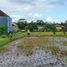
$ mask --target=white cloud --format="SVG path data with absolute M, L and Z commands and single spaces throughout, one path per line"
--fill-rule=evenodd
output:
M 42 17 L 42 14 L 38 13 L 29 13 L 29 17 L 35 17 L 37 18 L 40 17 L 38 18 Z
M 29 18 L 29 19 L 39 19 L 39 18 L 42 18 L 42 14 L 41 13 L 36 13 L 36 12 L 34 12 L 35 8 L 38 11 L 42 9 L 45 9 L 45 10 L 52 9 L 54 7 L 53 5 L 49 4 L 47 2 L 45 2 L 45 0 L 33 0 L 33 1 L 32 0 L 14 0 L 13 2 L 11 0 L 0 0 L 0 9 L 7 13 L 10 16 L 13 18 L 14 21 L 14 19 L 16 20 L 22 17 L 20 16 L 20 14 L 27 13 L 27 15 L 26 18 Z M 21 2 L 21 4 L 19 3 L 18 2 Z M 17 3 L 16 1 L 18 1 Z M 32 13 L 33 11 L 34 13 Z M 18 13 L 18 15 L 16 15 Z M 15 15 L 13 16 L 13 15 Z M 15 1 L 15 2 L 14 1 Z M 30 14 L 29 13 L 30 13 Z M 32 13 L 32 14 L 31 14 Z M 29 14 L 29 15 L 28 15 Z M 28 17 L 29 16 L 29 17 Z
M 11 15 L 12 19 L 13 22 L 17 22 L 18 20 L 22 18 L 23 20 L 23 18 L 26 19 L 26 17 L 21 15 Z
M 12 15 L 10 16 L 14 19 L 12 19 L 13 22 L 17 22 L 21 17 L 18 15 Z
M 50 4 L 46 2 L 41 2 L 43 1 L 39 2 L 36 2 L 35 4 L 37 8 L 44 9 L 50 9 L 54 8 L 54 5 Z
M 46 21 L 49 22 L 53 22 L 52 18 L 51 17 L 47 17 Z
M 35 13 L 34 16 L 35 17 L 42 17 L 42 14 Z
M 16 22 L 21 18 L 27 19 L 27 21 L 36 20 L 40 18 L 41 20 L 42 14 L 36 13 L 30 13 L 26 16 L 19 15 L 13 14 L 11 15 L 13 22 Z
M 2 0 L 4 1 L 0 0 L 0 9 L 2 10 L 10 16 L 11 16 L 12 20 L 15 21 L 16 21 L 20 18 L 25 17 L 22 15 L 23 16 L 19 16 L 25 12 L 30 12 L 31 11 L 33 7 L 29 4 L 21 4 L 13 3 L 8 0 Z
M 0 6 L 2 9 L 6 9 L 6 10 L 8 9 L 8 10 L 13 10 L 13 11 L 22 11 L 23 12 L 23 11 L 30 11 L 36 8 L 37 9 L 39 8 L 42 9 L 45 8 L 47 10 L 47 9 L 50 9 L 54 7 L 54 5 L 52 5 L 44 1 L 43 0 L 41 1 L 41 0 L 33 0 L 32 2 L 31 0 L 25 0 L 24 2 L 23 0 L 14 0 L 14 1 L 11 1 L 11 0 L 4 0 L 2 1 L 2 0 L 0 0 Z M 15 1 L 15 2 L 14 1 Z M 2 5 L 3 4 L 3 5 Z
M 32 8 L 33 7 L 29 4 L 19 4 L 11 2 L 8 0 L 2 0 L 4 1 L 0 0 L 0 8 L 6 10 L 8 10 L 9 13 L 10 10 L 13 11 L 11 10 L 16 11 L 23 11 L 21 12 L 26 11 L 30 11 Z
M 28 17 L 29 21 L 32 21 L 30 20 L 35 21 L 39 19 L 42 19 L 43 17 L 44 16 L 40 13 L 29 13 L 27 19 Z

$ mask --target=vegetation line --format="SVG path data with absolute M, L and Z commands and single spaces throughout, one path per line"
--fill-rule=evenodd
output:
M 56 32 L 55 36 L 52 32 L 31 32 L 30 35 L 27 35 L 27 33 L 19 32 L 18 33 L 14 33 L 11 38 L 11 36 L 8 37 L 3 35 L 0 37 L 0 47 L 4 46 L 10 42 L 15 40 L 18 39 L 22 38 L 26 36 L 27 38 L 27 36 L 30 37 L 44 37 L 42 36 L 46 37 L 50 37 L 48 36 L 55 37 L 59 37 L 57 36 L 62 37 L 67 37 L 67 35 L 65 35 L 61 32 Z M 67 32 L 66 31 L 66 33 L 67 33 Z

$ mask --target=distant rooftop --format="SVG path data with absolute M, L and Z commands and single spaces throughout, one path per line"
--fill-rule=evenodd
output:
M 0 10 L 0 16 L 9 16 L 7 14 Z

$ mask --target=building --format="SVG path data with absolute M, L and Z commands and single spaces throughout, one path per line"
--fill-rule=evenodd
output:
M 64 26 L 58 23 L 56 23 L 55 26 L 58 31 L 60 31 L 63 27 L 64 29 Z
M 19 30 L 18 26 L 17 26 L 16 22 L 13 22 L 12 25 L 12 31 L 14 32 L 18 32 Z
M 5 33 L 9 33 L 12 32 L 12 19 L 6 14 L 2 11 L 0 9 L 0 25 L 4 25 L 5 27 Z

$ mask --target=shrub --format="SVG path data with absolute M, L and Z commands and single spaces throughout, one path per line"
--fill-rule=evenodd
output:
M 0 25 L 0 35 L 4 34 L 5 32 L 5 26 L 4 25 Z

